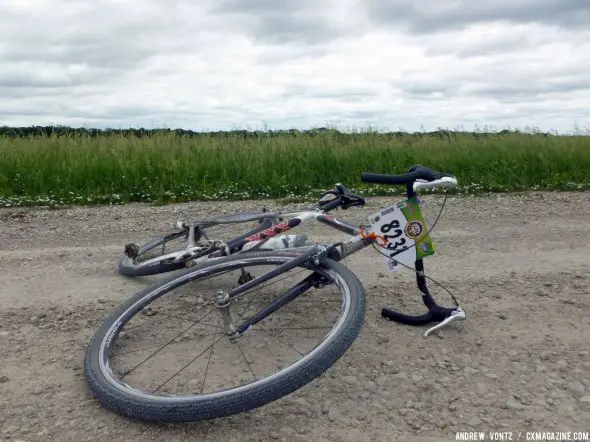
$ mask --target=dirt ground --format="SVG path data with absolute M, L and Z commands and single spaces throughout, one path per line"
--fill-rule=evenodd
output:
M 383 259 L 369 247 L 344 261 L 361 278 L 367 292 L 367 314 L 362 333 L 347 353 L 326 374 L 289 396 L 248 413 L 208 422 L 179 425 L 158 425 L 129 420 L 101 408 L 88 391 L 83 374 L 83 356 L 90 336 L 113 307 L 159 277 L 132 279 L 117 274 L 116 264 L 126 242 L 145 240 L 155 233 L 165 231 L 179 218 L 263 207 L 261 202 L 195 203 L 158 207 L 136 205 L 58 210 L 1 209 L 0 217 L 0 440 L 49 441 L 107 440 L 112 441 L 208 441 L 309 440 L 320 441 L 455 440 L 456 432 L 473 431 L 513 432 L 513 439 L 527 431 L 590 431 L 590 193 L 539 193 L 523 195 L 450 198 L 433 234 L 439 253 L 425 261 L 427 274 L 449 287 L 457 295 L 469 318 L 425 339 L 424 329 L 395 324 L 379 317 L 384 305 L 415 313 L 423 310 L 411 273 L 390 274 Z M 338 217 L 359 223 L 392 200 L 375 197 L 365 208 L 336 212 Z M 347 236 L 314 223 L 297 230 L 316 240 L 338 240 Z M 438 196 L 426 196 L 425 211 L 431 223 L 443 199 Z M 450 307 L 450 298 L 430 282 L 437 299 Z M 264 202 L 270 209 L 280 208 L 272 202 Z

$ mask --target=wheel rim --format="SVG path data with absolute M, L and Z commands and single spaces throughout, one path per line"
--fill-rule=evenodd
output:
M 119 316 L 119 320 L 111 325 L 102 339 L 99 352 L 99 363 L 102 374 L 109 383 L 118 389 L 128 394 L 146 399 L 151 399 L 161 401 L 172 401 L 176 403 L 184 401 L 192 401 L 196 398 L 209 399 L 237 393 L 275 380 L 281 377 L 286 376 L 303 365 L 308 363 L 317 355 L 326 349 L 342 329 L 351 307 L 351 291 L 341 275 L 332 270 L 325 270 L 335 282 L 330 287 L 335 288 L 339 297 L 337 303 L 332 297 L 327 303 L 315 297 L 311 302 L 318 302 L 318 305 L 305 306 L 300 308 L 312 308 L 317 310 L 319 305 L 334 303 L 333 307 L 339 312 L 331 327 L 317 327 L 327 329 L 320 340 L 307 354 L 299 353 L 302 357 L 294 363 L 290 363 L 267 376 L 257 379 L 256 374 L 252 367 L 257 361 L 249 361 L 240 343 L 246 336 L 252 338 L 255 332 L 259 332 L 265 321 L 272 321 L 276 316 L 281 314 L 282 309 L 287 309 L 299 301 L 301 297 L 307 296 L 307 293 L 272 315 L 258 324 L 233 346 L 239 346 L 244 360 L 248 364 L 254 379 L 239 385 L 235 385 L 205 394 L 205 385 L 213 353 L 219 360 L 215 346 L 220 342 L 224 345 L 228 346 L 228 338 L 223 333 L 219 334 L 211 341 L 212 346 L 194 347 L 196 357 L 193 361 L 185 354 L 177 355 L 167 358 L 152 355 L 147 358 L 157 363 L 159 358 L 165 364 L 172 363 L 181 366 L 186 363 L 185 369 L 192 364 L 194 369 L 202 371 L 203 365 L 194 365 L 194 362 L 206 353 L 197 354 L 199 348 L 204 351 L 210 350 L 209 357 L 204 376 L 201 392 L 192 391 L 191 394 L 174 394 L 166 391 L 168 387 L 161 389 L 174 378 L 160 377 L 166 381 L 163 385 L 159 385 L 155 392 L 132 386 L 126 377 L 135 370 L 119 372 L 113 368 L 111 357 L 124 357 L 136 351 L 123 352 L 115 355 L 111 354 L 113 349 L 117 347 L 117 338 L 131 319 L 141 312 L 146 305 L 151 305 L 159 299 L 163 299 L 176 288 L 187 286 L 195 280 L 199 282 L 207 281 L 207 277 L 216 274 L 223 269 L 227 269 L 227 263 L 221 263 L 188 272 L 158 287 L 150 293 L 131 305 Z M 263 258 L 244 258 L 230 263 L 233 270 L 239 269 L 243 266 L 255 265 L 260 262 L 269 265 Z M 192 345 L 182 341 L 192 340 L 187 338 L 172 342 L 172 346 L 178 346 Z M 160 373 L 159 369 L 154 369 L 152 365 L 142 367 L 143 372 Z M 147 355 L 153 353 L 154 348 L 160 346 L 156 345 L 148 348 L 139 348 L 138 352 L 145 351 Z M 301 316 L 293 317 L 298 322 L 313 315 L 299 314 Z M 218 310 L 214 307 L 209 313 L 219 316 Z M 186 370 L 183 375 L 192 376 L 192 372 Z M 264 350 L 271 349 L 269 344 L 264 344 Z M 217 374 L 224 371 L 217 368 L 213 371 Z M 202 335 L 197 338 L 209 339 L 209 336 Z M 263 365 L 271 363 L 263 358 Z M 251 316 L 247 309 L 242 313 L 248 313 L 245 317 Z M 227 349 L 236 353 L 236 347 Z M 290 259 L 282 257 L 280 263 Z M 191 328 L 190 326 L 185 330 L 179 329 L 184 333 Z M 311 289 L 312 296 L 318 291 Z M 263 284 L 269 284 L 275 280 L 271 280 Z M 154 332 L 159 338 L 163 335 Z M 289 338 L 299 339 L 298 335 Z M 301 278 L 295 277 L 293 281 L 297 281 Z M 168 322 L 168 317 L 161 322 Z M 255 294 L 256 290 L 247 293 Z M 158 385 L 160 380 L 151 386 Z M 252 313 L 259 309 L 253 308 Z M 267 330 L 263 333 L 273 333 Z M 279 261 L 272 264 L 278 265 Z M 306 331 L 312 330 L 311 326 Z M 200 364 L 204 364 L 201 359 Z M 230 372 L 234 369 L 230 367 Z M 170 371 L 174 372 L 174 368 Z

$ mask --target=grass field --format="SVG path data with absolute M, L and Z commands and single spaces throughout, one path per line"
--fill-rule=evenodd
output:
M 404 189 L 361 184 L 360 172 L 402 173 L 416 163 L 457 174 L 461 188 L 457 191 L 470 193 L 533 190 L 590 190 L 590 137 L 515 133 L 480 134 L 456 133 L 440 136 L 378 134 L 373 132 L 346 134 L 334 131 L 319 134 L 291 133 L 251 136 L 229 132 L 225 135 L 189 137 L 172 132 L 140 137 L 114 133 L 96 136 L 70 134 L 14 137 L 0 136 L 0 207 L 33 205 L 98 204 L 140 201 L 161 203 L 170 201 L 273 198 L 308 199 L 317 197 L 320 189 L 332 188 L 338 181 L 368 196 L 399 192 Z

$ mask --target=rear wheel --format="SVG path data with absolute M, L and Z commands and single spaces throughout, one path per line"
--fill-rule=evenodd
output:
M 217 418 L 250 410 L 287 395 L 313 380 L 337 361 L 351 345 L 361 329 L 365 312 L 365 298 L 361 283 L 352 272 L 341 264 L 327 259 L 322 264 L 322 276 L 306 266 L 297 267 L 245 292 L 230 301 L 229 310 L 236 327 L 295 285 L 307 277 L 322 281 L 256 324 L 237 338 L 226 333 L 219 305 L 215 305 L 215 296 L 219 290 L 228 291 L 239 284 L 239 276 L 248 273 L 259 275 L 297 256 L 296 252 L 271 252 L 246 253 L 201 264 L 146 288 L 121 306 L 108 317 L 89 343 L 85 359 L 85 375 L 90 389 L 104 407 L 126 416 L 143 420 L 163 422 L 186 422 Z
M 200 251 L 195 257 L 187 253 L 183 256 L 175 256 L 176 253 L 188 249 L 189 228 L 185 227 L 174 232 L 155 238 L 141 245 L 129 244 L 125 245 L 125 254 L 119 259 L 118 269 L 121 274 L 134 277 L 165 273 L 185 268 L 188 261 L 211 252 L 204 247 Z M 259 214 L 254 212 L 244 212 L 230 215 L 223 215 L 204 222 L 204 227 L 199 230 L 209 239 L 224 239 L 227 243 L 235 242 L 272 226 L 274 221 L 271 217 L 258 221 L 258 225 L 243 233 L 243 223 L 240 218 L 250 217 Z M 223 222 L 228 224 L 214 224 L 216 221 Z M 239 229 L 239 233 L 235 231 Z

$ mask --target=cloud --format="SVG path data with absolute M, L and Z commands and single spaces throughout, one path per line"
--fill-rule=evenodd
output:
M 567 130 L 590 122 L 590 58 L 590 30 L 580 24 L 586 19 L 590 2 L 572 1 L 471 2 L 340 0 L 204 0 L 197 2 L 186 0 L 96 0 L 88 3 L 69 0 L 28 0 L 0 2 L 0 67 L 0 124 L 17 125 L 42 124 L 84 125 L 94 127 L 179 127 L 200 130 L 232 129 L 236 127 L 307 128 L 331 123 L 346 127 L 374 127 L 410 130 L 480 126 L 508 127 L 536 126 L 544 130 Z
M 325 11 L 330 7 L 330 2 L 325 0 L 285 0 L 281 1 L 267 0 L 220 0 L 210 11 L 213 16 L 231 17 L 238 28 L 258 42 L 277 45 L 299 43 L 310 45 L 319 45 L 349 34 L 348 30 L 340 26 L 333 16 Z
M 575 27 L 586 28 L 590 20 L 590 3 L 586 0 L 496 0 L 492 1 L 480 0 L 453 0 L 449 1 L 429 0 L 366 0 L 368 10 L 374 22 L 396 26 L 401 26 L 415 33 L 433 33 L 441 30 L 460 29 L 479 23 L 505 22 L 512 24 L 533 24 L 537 23 L 569 28 Z

